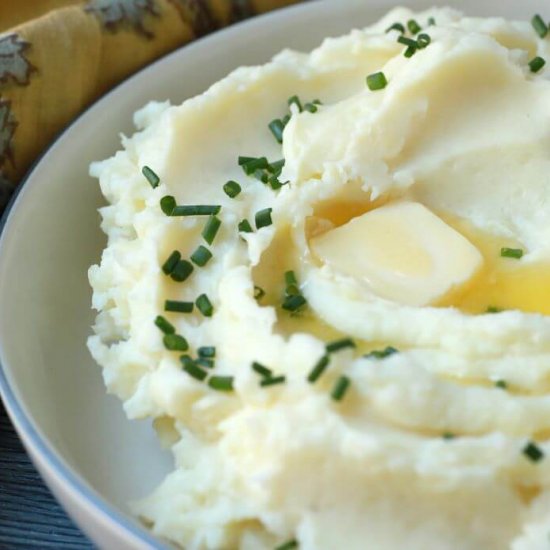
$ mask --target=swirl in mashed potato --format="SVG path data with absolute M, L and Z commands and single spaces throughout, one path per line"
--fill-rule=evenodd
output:
M 550 59 L 550 38 L 539 37 L 529 22 L 466 18 L 447 8 L 416 14 L 399 8 L 370 28 L 326 41 L 310 54 L 284 51 L 263 67 L 240 68 L 202 94 L 176 107 L 153 102 L 134 116 L 139 130 L 114 157 L 91 167 L 109 204 L 101 210 L 108 241 L 100 265 L 90 268 L 94 307 L 100 312 L 88 347 L 103 370 L 107 389 L 121 398 L 129 418 L 152 417 L 161 437 L 174 450 L 175 469 L 154 493 L 134 505 L 135 513 L 150 523 L 155 533 L 189 549 L 270 549 L 291 540 L 302 549 L 547 549 L 550 532 L 550 148 L 550 80 L 533 59 Z M 431 42 L 422 48 L 400 43 L 400 28 L 414 19 Z M 175 215 L 167 195 L 178 205 L 215 205 L 215 215 Z M 185 302 L 192 312 L 165 312 L 165 300 Z M 203 232 L 214 217 L 222 223 L 212 239 Z M 182 281 L 170 275 L 178 261 L 188 276 Z M 417 30 L 409 24 L 405 39 L 419 41 Z M 151 185 L 142 173 L 143 166 L 152 168 Z

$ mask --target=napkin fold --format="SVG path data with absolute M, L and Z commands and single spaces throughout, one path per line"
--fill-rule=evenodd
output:
M 159 57 L 192 40 L 222 27 L 256 14 L 294 3 L 298 0 L 0 0 L 0 211 L 32 163 L 59 132 L 88 105 L 123 79 Z

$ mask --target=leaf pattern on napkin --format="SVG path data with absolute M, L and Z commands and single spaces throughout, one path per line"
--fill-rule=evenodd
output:
M 210 10 L 210 8 L 204 0 L 168 0 L 172 3 L 179 13 L 184 22 L 190 24 L 193 29 L 196 36 L 202 36 L 217 29 L 218 25 Z
M 11 109 L 11 101 L 2 99 L 0 99 L 0 169 L 8 159 L 13 166 L 14 164 L 12 146 L 12 140 L 17 127 L 17 123 Z
M 158 16 L 159 14 L 155 0 L 89 0 L 85 7 L 85 11 L 95 14 L 106 28 L 112 31 L 116 31 L 120 26 L 125 24 L 129 25 L 137 32 L 149 38 L 153 38 L 154 34 L 145 28 L 144 20 L 147 14 L 151 15 Z
M 10 79 L 14 81 L 19 85 L 28 85 L 30 81 L 30 74 L 37 69 L 28 61 L 24 54 L 31 44 L 23 40 L 18 34 L 13 33 L 0 38 L 0 83 L 6 83 Z

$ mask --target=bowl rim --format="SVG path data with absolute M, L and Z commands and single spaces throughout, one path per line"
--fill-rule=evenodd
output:
M 10 382 L 7 369 L 0 360 L 0 399 L 3 403 L 8 416 L 22 441 L 28 456 L 36 467 L 34 453 L 41 458 L 52 473 L 65 487 L 73 490 L 76 498 L 92 512 L 99 515 L 111 527 L 120 528 L 137 542 L 146 543 L 149 547 L 162 549 L 167 547 L 162 541 L 101 496 L 74 470 L 50 444 L 47 437 L 40 433 L 37 423 L 16 396 L 16 390 Z M 121 93 L 122 88 L 128 87 L 145 73 L 175 57 L 182 55 L 193 54 L 194 50 L 209 47 L 209 44 L 231 38 L 245 29 L 249 31 L 255 27 L 262 27 L 268 19 L 271 24 L 282 24 L 287 19 L 314 10 L 338 11 L 345 6 L 331 0 L 315 0 L 287 6 L 243 20 L 182 45 L 175 50 L 160 57 L 123 80 L 88 106 L 53 138 L 51 142 L 31 165 L 11 196 L 0 218 L 0 263 L 1 259 L 2 242 L 6 238 L 12 218 L 17 214 L 16 209 L 23 200 L 24 192 L 36 184 L 32 179 L 52 150 L 57 147 L 64 136 L 70 132 L 80 123 L 109 101 L 114 94 Z M 62 504 L 64 510 L 82 532 L 82 526 Z M 50 485 L 39 470 L 41 478 L 51 491 Z M 355 4 L 354 0 L 346 2 L 348 7 Z

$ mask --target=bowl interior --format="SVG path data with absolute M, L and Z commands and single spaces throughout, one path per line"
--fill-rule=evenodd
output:
M 267 16 L 212 36 L 167 57 L 125 83 L 95 105 L 64 133 L 31 172 L 5 223 L 0 242 L 0 360 L 7 382 L 4 389 L 6 400 L 14 398 L 40 435 L 66 464 L 105 499 L 126 512 L 127 501 L 142 496 L 152 489 L 171 468 L 170 453 L 161 451 L 149 422 L 127 422 L 117 399 L 105 395 L 99 367 L 92 360 L 85 345 L 94 316 L 90 308 L 91 293 L 87 279 L 87 268 L 98 261 L 105 242 L 100 230 L 97 209 L 102 203 L 97 184 L 87 174 L 89 162 L 111 156 L 119 146 L 119 132 L 132 133 L 132 113 L 151 99 L 169 99 L 175 103 L 200 92 L 239 65 L 261 63 L 283 48 L 311 49 L 326 36 L 337 35 L 372 22 L 395 3 L 389 0 L 315 2 Z M 497 0 L 453 2 L 460 9 L 472 15 L 496 14 L 527 19 L 536 11 L 544 11 L 546 0 L 528 0 L 519 4 Z M 409 0 L 401 3 L 416 9 L 447 3 L 431 0 Z

